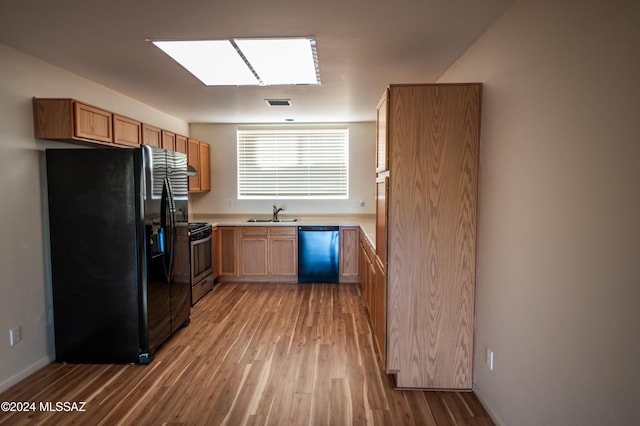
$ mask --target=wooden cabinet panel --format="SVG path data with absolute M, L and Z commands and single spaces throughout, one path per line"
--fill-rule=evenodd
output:
M 194 139 L 188 138 L 187 143 L 187 148 L 188 164 L 198 171 L 198 176 L 189 176 L 189 192 L 203 192 L 210 191 L 210 145 L 208 144 Z
M 237 270 L 236 231 L 236 227 L 218 227 L 220 240 L 219 244 L 220 248 L 220 276 L 237 276 Z
M 112 115 L 110 112 L 77 102 L 74 102 L 75 134 L 77 137 L 105 142 L 109 143 L 113 142 L 112 131 Z
M 212 258 L 213 272 L 213 280 L 217 279 L 220 275 L 221 266 L 220 245 L 219 229 L 215 226 L 212 231 L 212 252 L 213 260 Z
M 200 145 L 199 141 L 189 138 L 188 141 L 188 164 L 197 170 L 198 174 L 197 176 L 190 176 L 188 186 L 189 184 L 189 192 L 198 192 L 201 190 L 200 183 Z
M 36 138 L 44 139 L 85 142 L 111 145 L 113 141 L 112 135 L 113 117 L 110 112 L 84 104 L 69 98 L 60 99 L 56 98 L 33 98 L 34 132 Z
M 113 116 L 113 128 L 114 144 L 125 146 L 136 147 L 141 144 L 141 122 L 115 114 Z
M 161 140 L 161 129 L 147 124 L 142 124 L 142 144 L 150 146 L 160 148 L 162 143 Z
M 175 151 L 178 152 L 185 154 L 188 154 L 188 138 L 184 136 L 180 135 L 176 135 L 175 142 Z
M 358 278 L 358 252 L 359 228 L 355 227 L 340 227 L 340 258 L 339 262 L 340 276 L 339 278 L 340 282 L 356 282 Z
M 296 282 L 298 274 L 298 235 L 296 226 L 244 226 L 238 228 L 240 233 L 240 243 L 239 262 L 241 266 L 238 276 L 239 280 L 284 281 Z
M 200 190 L 204 192 L 205 191 L 210 191 L 210 148 L 209 144 L 200 141 L 199 148 L 199 160 L 200 168 L 198 169 L 200 177 Z
M 376 181 L 376 232 L 375 236 L 376 240 L 376 255 L 381 260 L 383 269 L 386 267 L 387 259 L 387 219 L 388 215 L 387 206 L 389 179 L 388 175 L 383 176 L 379 176 Z
M 387 141 L 388 125 L 388 101 L 387 90 L 378 104 L 377 109 L 376 145 L 376 171 L 379 173 L 388 170 L 388 145 Z
M 374 331 L 375 343 L 377 347 L 379 356 L 381 361 L 385 361 L 386 355 L 386 306 L 387 295 L 386 288 L 386 278 L 382 262 L 377 258 L 373 261 L 370 267 L 372 268 L 372 279 L 373 283 L 372 296 L 373 311 L 372 318 L 374 325 Z
M 241 239 L 240 256 L 240 276 L 268 276 L 268 260 L 267 256 L 268 250 L 267 237 L 253 236 L 245 236 Z
M 164 149 L 172 151 L 176 151 L 176 136 L 174 133 L 164 130 L 162 130 L 161 139 L 162 137 L 161 145 Z
M 480 127 L 480 84 L 391 85 L 388 91 L 388 141 L 389 164 L 387 261 L 386 370 L 395 373 L 397 386 L 405 388 L 471 389 L 472 383 L 476 240 L 477 184 Z
M 269 274 L 272 276 L 280 276 L 297 277 L 297 237 L 275 236 L 271 236 L 269 239 Z M 272 228 L 273 230 L 277 228 Z

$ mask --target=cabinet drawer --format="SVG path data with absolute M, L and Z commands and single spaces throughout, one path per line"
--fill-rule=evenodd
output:
M 295 236 L 297 233 L 297 227 L 293 226 L 272 226 L 274 227 L 270 227 L 270 235 L 273 236 Z
M 207 293 L 213 288 L 214 280 L 213 276 L 214 275 L 210 274 L 197 283 L 193 285 L 191 291 L 191 295 L 192 299 L 191 304 L 194 305 Z
M 242 227 L 242 236 L 267 236 L 268 234 L 268 227 L 264 226 L 251 226 L 249 227 Z

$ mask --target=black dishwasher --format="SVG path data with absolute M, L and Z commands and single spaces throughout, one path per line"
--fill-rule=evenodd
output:
M 298 283 L 339 283 L 339 226 L 298 226 Z

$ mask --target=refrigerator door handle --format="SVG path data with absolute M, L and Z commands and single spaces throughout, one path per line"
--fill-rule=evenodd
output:
M 170 237 L 169 252 L 169 267 L 168 276 L 170 282 L 173 278 L 175 250 L 177 234 L 176 229 L 175 206 L 175 202 L 171 185 L 169 179 L 165 177 L 165 183 L 167 190 L 168 205 L 169 219 L 169 233 Z

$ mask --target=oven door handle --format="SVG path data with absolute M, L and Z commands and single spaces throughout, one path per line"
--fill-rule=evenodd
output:
M 201 239 L 193 240 L 191 241 L 191 245 L 193 246 L 197 244 L 204 243 L 211 240 L 212 239 L 212 235 L 208 235 L 207 237 Z

